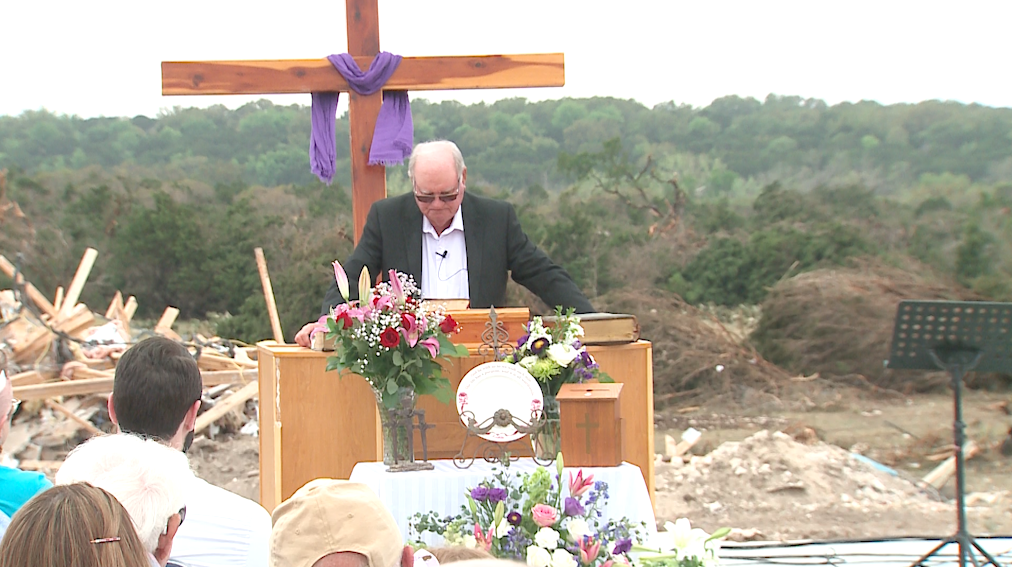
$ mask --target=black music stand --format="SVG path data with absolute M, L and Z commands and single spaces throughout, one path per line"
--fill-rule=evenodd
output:
M 962 414 L 962 379 L 969 371 L 1012 373 L 1012 303 L 929 301 L 902 301 L 898 307 L 888 367 L 894 369 L 946 370 L 950 373 L 954 397 L 954 423 L 957 531 L 911 565 L 918 566 L 950 543 L 957 543 L 959 547 L 959 566 L 965 567 L 967 558 L 976 566 L 980 565 L 973 553 L 974 548 L 996 567 L 1001 567 L 997 561 L 973 539 L 967 530 L 964 500 L 965 481 L 963 447 L 965 440 L 965 425 Z

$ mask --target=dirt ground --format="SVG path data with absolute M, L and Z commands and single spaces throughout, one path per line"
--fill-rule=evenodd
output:
M 727 525 L 760 540 L 871 538 L 898 536 L 943 536 L 955 532 L 952 479 L 939 491 L 919 489 L 914 482 L 939 465 L 952 443 L 953 398 L 946 394 L 918 395 L 912 397 L 871 395 L 857 389 L 838 389 L 811 404 L 785 404 L 765 398 L 661 411 L 656 415 L 658 450 L 663 451 L 665 433 L 677 439 L 688 426 L 703 432 L 700 441 L 692 448 L 693 458 L 683 465 L 657 462 L 656 473 L 658 523 L 685 517 L 708 532 Z M 976 535 L 1012 535 L 1012 460 L 997 450 L 1012 424 L 1007 408 L 1012 395 L 970 391 L 963 401 L 968 436 L 980 446 L 982 452 L 967 463 L 968 519 L 970 531 Z M 258 440 L 253 436 L 235 433 L 212 440 L 198 438 L 189 454 L 197 474 L 213 483 L 253 499 L 258 498 Z M 879 468 L 850 455 L 854 451 L 880 464 Z

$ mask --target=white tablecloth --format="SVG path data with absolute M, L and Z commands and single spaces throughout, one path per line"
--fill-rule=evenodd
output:
M 403 537 L 407 538 L 410 519 L 415 513 L 433 511 L 443 515 L 458 515 L 466 502 L 465 493 L 502 468 L 478 459 L 468 469 L 457 469 L 451 460 L 432 461 L 435 470 L 391 473 L 386 471 L 386 466 L 376 462 L 360 462 L 354 467 L 350 480 L 368 485 L 375 491 L 398 523 Z M 634 523 L 642 522 L 646 524 L 646 536 L 652 538 L 656 533 L 655 519 L 647 488 L 639 468 L 629 463 L 624 463 L 617 467 L 593 467 L 565 468 L 562 481 L 565 488 L 568 482 L 568 471 L 584 470 L 584 475 L 593 474 L 595 481 L 607 482 L 609 498 L 603 508 L 604 518 L 617 519 L 626 517 Z M 531 458 L 524 458 L 509 465 L 508 474 L 513 477 L 517 472 L 532 473 L 537 466 Z M 547 467 L 554 479 L 554 464 Z

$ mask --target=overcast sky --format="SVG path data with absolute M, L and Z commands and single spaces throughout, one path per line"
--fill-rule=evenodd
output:
M 706 107 L 714 98 L 734 94 L 762 99 L 770 93 L 819 98 L 832 105 L 844 101 L 875 100 L 884 104 L 939 99 L 1012 107 L 1012 84 L 1008 26 L 1012 19 L 1012 2 L 828 1 L 779 2 L 771 0 L 724 2 L 712 0 L 379 0 L 381 49 L 407 56 L 565 52 L 567 86 L 561 88 L 424 92 L 414 96 L 471 103 L 523 95 L 531 100 L 600 96 L 634 99 L 648 106 L 667 101 Z M 39 108 L 80 117 L 154 115 L 167 107 L 223 104 L 233 109 L 256 97 L 161 97 L 160 62 L 166 60 L 313 58 L 347 50 L 343 0 L 170 0 L 97 0 L 93 2 L 5 0 L 0 17 L 0 114 L 14 115 Z M 309 104 L 309 95 L 269 96 L 278 104 Z

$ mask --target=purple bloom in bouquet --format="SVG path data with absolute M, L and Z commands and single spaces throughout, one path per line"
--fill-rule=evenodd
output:
M 518 339 L 517 344 L 517 349 L 518 349 L 522 348 L 525 343 L 526 343 L 530 336 L 529 334 L 525 334 Z
M 507 491 L 503 488 L 492 488 L 488 489 L 487 498 L 490 503 L 496 503 L 500 502 L 505 501 L 507 495 Z
M 471 498 L 477 502 L 483 502 L 489 498 L 489 489 L 483 486 L 479 486 L 472 489 L 470 493 Z
M 522 515 L 515 510 L 506 515 L 507 522 L 511 525 L 515 526 L 519 526 L 522 520 Z
M 574 372 L 578 383 L 583 383 L 588 381 L 592 379 L 593 375 L 591 371 L 587 369 L 582 367 L 577 367 Z
M 530 348 L 531 353 L 535 355 L 540 355 L 545 352 L 550 345 L 549 339 L 544 337 L 539 337 L 532 342 Z
M 566 497 L 564 504 L 564 513 L 568 516 L 583 516 L 585 513 L 585 509 L 580 503 L 578 499 L 571 497 Z
M 619 555 L 627 553 L 631 550 L 632 544 L 631 538 L 620 538 L 615 544 L 612 551 L 613 555 Z

